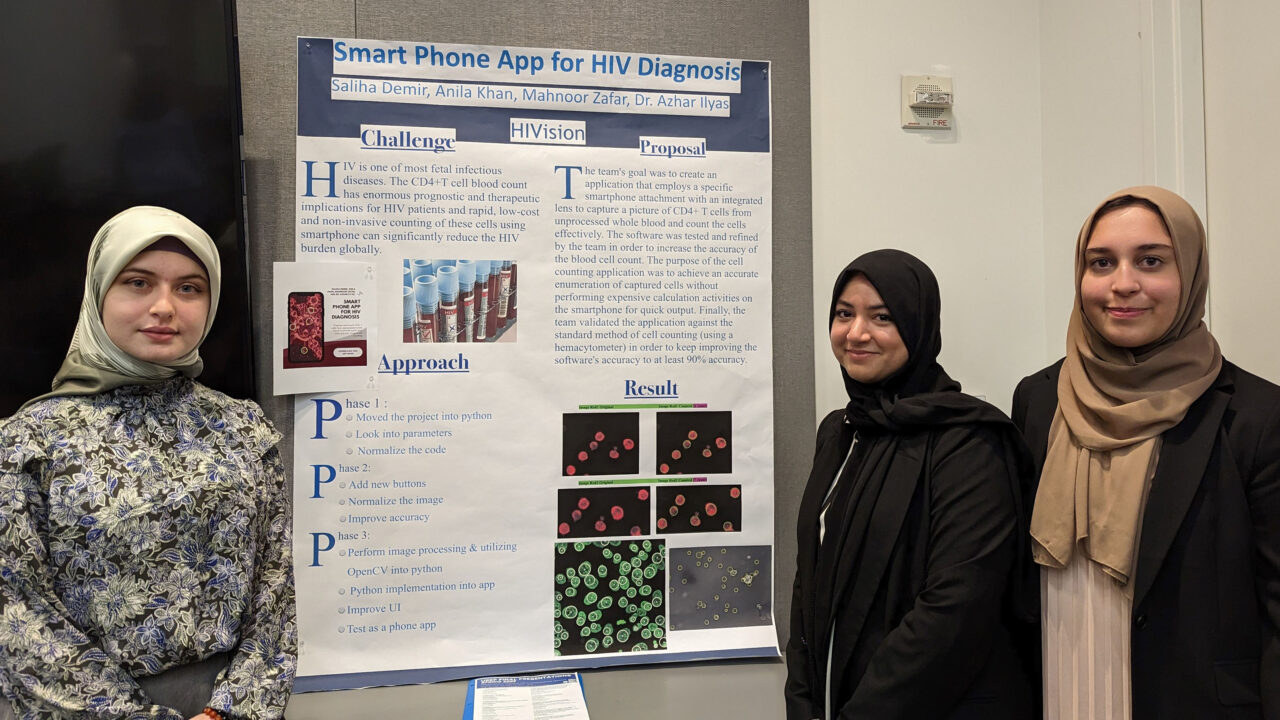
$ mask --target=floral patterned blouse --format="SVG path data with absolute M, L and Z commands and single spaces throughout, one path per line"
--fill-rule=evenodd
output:
M 291 508 L 277 445 L 280 437 L 254 402 L 233 399 L 184 377 L 156 385 L 123 387 L 93 396 L 52 398 L 32 404 L 0 422 L 0 692 L 21 718 L 182 718 L 178 710 L 153 704 L 134 680 L 228 651 L 232 661 L 219 677 L 209 706 L 229 716 L 259 719 L 281 718 L 293 683 L 297 645 L 291 553 Z

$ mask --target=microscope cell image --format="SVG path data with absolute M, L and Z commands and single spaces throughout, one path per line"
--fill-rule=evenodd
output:
M 639 473 L 639 413 L 567 413 L 563 415 L 562 463 L 561 472 L 566 476 L 634 474 Z
M 772 607 L 771 550 L 769 546 L 706 547 L 672 548 L 669 562 L 670 570 L 669 612 L 672 631 L 767 625 L 771 622 Z
M 647 487 L 630 487 L 612 488 L 576 488 L 559 490 L 557 500 L 557 537 L 562 538 L 572 538 L 620 536 L 641 536 L 650 534 L 650 510 L 651 490 Z
M 699 484 L 659 486 L 656 490 L 656 531 L 660 534 L 725 532 L 738 532 L 742 530 L 742 491 L 740 485 L 708 485 Z
M 666 548 L 663 540 L 635 539 L 620 541 L 557 543 L 555 547 L 555 592 L 553 636 L 554 652 L 556 656 L 649 651 L 667 648 L 666 597 Z
M 684 475 L 732 473 L 732 413 L 723 411 L 705 412 L 656 412 L 656 424 L 655 459 L 657 472 L 661 475 Z

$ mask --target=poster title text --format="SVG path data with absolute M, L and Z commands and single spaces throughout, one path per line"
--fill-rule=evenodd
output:
M 696 58 L 665 59 L 661 56 L 624 53 L 601 53 L 561 50 L 534 50 L 519 48 L 481 48 L 474 46 L 440 46 L 429 44 L 379 42 L 358 44 L 342 40 L 334 40 L 334 63 L 353 63 L 371 67 L 382 66 L 408 66 L 455 69 L 497 70 L 528 77 L 550 74 L 564 76 L 606 75 L 619 77 L 662 78 L 678 83 L 693 80 L 738 82 L 741 78 L 741 65 L 739 61 Z

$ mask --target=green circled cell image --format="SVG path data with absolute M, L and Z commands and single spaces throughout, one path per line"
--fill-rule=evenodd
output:
M 772 567 L 770 546 L 711 546 L 671 548 L 669 556 L 670 588 L 666 611 L 670 618 L 670 629 L 674 631 L 742 627 L 771 624 L 772 618 Z
M 667 647 L 667 614 L 665 597 L 667 580 L 666 546 L 664 540 L 638 538 L 630 540 L 564 543 L 556 544 L 555 561 L 555 592 L 553 645 L 556 656 L 663 650 Z M 598 578 L 596 586 L 591 592 L 575 587 L 573 581 L 584 577 Z

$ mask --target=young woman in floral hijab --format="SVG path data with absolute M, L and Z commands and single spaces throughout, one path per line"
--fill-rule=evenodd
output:
M 220 296 L 220 261 L 209 235 L 183 216 L 157 207 L 135 207 L 116 215 L 101 228 L 91 245 L 81 314 L 71 346 L 50 393 L 30 401 L 0 427 L 0 698 L 21 718 L 281 718 L 287 702 L 296 664 L 296 632 L 290 534 L 290 503 L 277 445 L 280 437 L 253 401 L 236 400 L 193 381 L 203 367 L 198 351 L 211 326 Z

